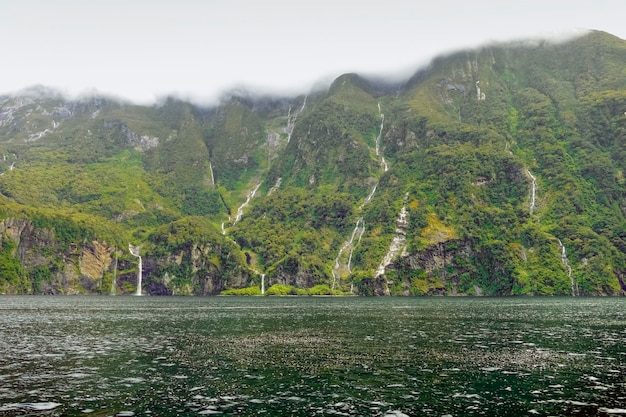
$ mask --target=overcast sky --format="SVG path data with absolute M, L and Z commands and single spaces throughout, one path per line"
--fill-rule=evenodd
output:
M 223 91 L 240 86 L 280 93 L 305 93 L 317 82 L 330 80 L 346 72 L 387 75 L 402 75 L 414 72 L 437 55 L 490 42 L 565 34 L 586 29 L 604 30 L 626 40 L 626 0 L 541 0 L 509 1 L 457 0 L 437 1 L 385 0 L 373 1 L 311 0 L 306 2 L 291 0 L 15 0 L 0 4 L 0 36 L 1 42 L 0 93 L 12 92 L 36 84 L 59 88 L 71 94 L 95 91 L 147 103 L 172 92 L 201 101 L 212 101 Z

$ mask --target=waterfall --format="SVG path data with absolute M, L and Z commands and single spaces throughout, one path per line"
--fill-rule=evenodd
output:
M 307 96 L 305 95 L 303 103 L 300 109 L 297 111 L 292 115 L 291 112 L 291 105 L 289 108 L 287 118 L 287 126 L 285 129 L 285 133 L 287 133 L 287 143 L 289 143 L 290 142 L 294 127 L 295 127 L 295 123 L 299 114 L 305 109 L 306 104 Z
M 365 203 L 370 202 L 377 188 L 377 184 L 375 184 L 372 190 L 368 196 L 366 197 L 365 202 Z
M 351 262 L 354 250 L 360 241 L 365 231 L 363 217 L 360 217 L 357 221 L 350 237 L 339 250 L 332 271 L 333 283 L 332 287 L 334 290 L 341 278 L 342 272 L 351 274 Z M 380 158 L 380 163 L 385 173 L 388 169 L 388 165 L 380 149 L 380 143 L 384 127 L 384 115 L 381 108 L 380 101 L 377 104 L 381 120 L 378 133 L 375 139 L 375 155 Z M 378 182 L 376 182 L 369 194 L 365 198 L 363 203 L 358 209 L 362 209 L 365 205 L 371 201 L 377 189 Z M 348 259 L 342 265 L 342 258 L 348 249 L 349 251 Z M 356 243 L 354 243 L 356 235 L 359 234 Z
M 307 99 L 307 95 L 305 95 L 304 98 L 303 103 L 299 111 L 298 112 L 298 116 L 305 108 Z
M 531 199 L 529 207 L 529 211 L 531 216 L 536 208 L 536 194 L 537 186 L 536 177 L 527 169 L 526 171 L 528 175 L 531 179 Z
M 379 101 L 378 108 L 381 119 L 380 127 L 379 132 L 375 140 L 375 152 L 376 156 L 380 156 L 381 160 L 381 165 L 385 173 L 389 170 L 388 165 L 384 157 L 380 151 L 380 143 L 382 136 L 384 125 L 384 115 L 381 111 L 381 106 Z
M 265 274 L 261 274 L 261 295 L 264 295 L 265 291 Z
M 573 277 L 572 268 L 567 256 L 566 248 L 562 243 L 560 239 L 557 239 L 558 241 L 561 254 L 561 261 L 566 267 L 568 271 L 568 277 L 570 278 L 571 288 L 571 295 L 574 296 L 578 295 L 578 290 L 577 285 Z
M 355 232 L 356 232 L 358 228 L 360 230 L 359 234 L 359 237 L 356 244 L 352 245 L 351 247 L 347 265 L 348 273 L 351 273 L 351 261 L 352 257 L 355 247 L 359 244 L 362 237 L 364 233 L 365 229 L 365 228 L 362 216 L 357 222 L 355 229 L 352 236 L 351 241 L 352 242 L 354 238 Z M 361 226 L 360 229 L 359 228 L 359 221 L 361 222 Z
M 381 139 L 384 126 L 384 114 L 380 113 L 381 118 L 380 129 L 375 141 L 375 150 L 376 156 L 380 156 L 380 141 Z M 380 103 L 379 105 L 379 112 L 380 110 Z
M 117 251 L 116 249 L 115 256 L 115 264 L 114 268 L 113 275 L 110 292 L 110 295 L 116 295 L 116 285 L 117 287 L 116 280 L 116 276 L 118 265 L 118 256 Z
M 405 196 L 405 202 L 400 211 L 396 224 L 395 234 L 392 239 L 389 249 L 377 269 L 375 275 L 376 278 L 384 274 L 387 266 L 399 255 L 406 245 L 406 229 L 408 225 L 408 212 L 406 208 L 406 201 L 408 197 L 408 192 Z
M 331 272 L 333 277 L 333 282 L 332 289 L 336 289 L 337 282 L 341 277 L 341 273 L 342 267 L 340 263 L 342 255 L 344 254 L 346 250 L 350 249 L 346 268 L 349 274 L 351 273 L 350 264 L 355 245 L 354 242 L 357 233 L 360 235 L 357 241 L 357 245 L 360 242 L 361 238 L 364 233 L 365 229 L 362 216 L 357 221 L 350 237 L 344 244 L 340 249 L 336 258 L 335 259 L 334 267 Z
M 225 235 L 226 235 L 225 224 L 226 223 L 222 222 L 221 225 L 222 234 Z
M 287 133 L 287 143 L 289 143 L 290 142 L 294 127 L 295 127 L 295 118 L 296 117 L 292 118 L 291 113 L 291 106 L 290 106 L 288 111 L 287 120 L 287 125 L 285 129 L 285 133 Z
M 215 182 L 214 173 L 212 168 L 212 164 L 210 160 L 209 163 L 209 167 L 211 178 L 211 185 L 214 186 L 215 186 Z
M 129 251 L 131 255 L 137 257 L 138 259 L 137 285 L 136 294 L 134 295 L 140 296 L 142 295 L 141 291 L 142 281 L 142 259 L 140 255 L 139 254 L 140 246 L 132 246 L 129 242 Z
M 260 186 L 261 186 L 262 182 L 260 182 L 253 190 L 248 193 L 246 201 L 238 208 L 237 212 L 233 225 L 240 221 L 242 216 L 243 216 L 243 209 L 248 206 L 251 200 L 255 195 Z
M 480 82 L 481 81 L 477 81 L 475 85 L 476 85 L 477 99 L 479 101 L 484 101 L 486 97 L 485 94 L 486 93 L 482 93 L 479 86 Z

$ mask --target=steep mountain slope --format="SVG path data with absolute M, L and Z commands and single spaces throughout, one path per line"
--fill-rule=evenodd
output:
M 626 42 L 610 35 L 596 31 L 565 43 L 501 44 L 438 58 L 399 89 L 349 74 L 338 77 L 327 90 L 291 98 L 274 98 L 235 93 L 210 109 L 171 99 L 153 107 L 142 107 L 98 97 L 69 102 L 41 88 L 0 99 L 0 175 L 2 249 L 0 253 L 0 292 L 54 293 L 135 291 L 136 259 L 127 252 L 128 242 L 141 246 L 144 263 L 144 291 L 153 294 L 216 294 L 227 288 L 259 287 L 260 282 L 283 285 L 281 291 L 325 293 L 342 291 L 360 294 L 492 294 L 583 295 L 620 294 L 626 292 L 626 236 L 624 167 L 626 143 Z
M 405 95 L 405 111 L 393 113 L 406 116 L 394 121 L 386 138 L 390 155 L 396 156 L 413 191 L 417 213 L 409 212 L 412 226 L 422 222 L 422 228 L 408 232 L 409 252 L 415 252 L 395 264 L 404 292 L 408 288 L 407 270 L 416 275 L 411 280 L 415 292 L 458 292 L 557 294 L 580 294 L 617 293 L 624 290 L 622 240 L 624 224 L 623 159 L 615 154 L 615 142 L 623 141 L 626 48 L 623 41 L 602 33 L 593 33 L 585 37 L 562 45 L 543 44 L 532 47 L 495 46 L 469 53 L 460 54 L 437 61 Z M 597 121 L 598 112 L 607 118 L 602 132 L 592 133 Z M 446 233 L 436 232 L 445 227 L 451 228 Z

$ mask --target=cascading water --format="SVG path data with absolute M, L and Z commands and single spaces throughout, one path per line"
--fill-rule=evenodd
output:
M 577 285 L 573 277 L 572 268 L 567 256 L 567 252 L 565 247 L 562 243 L 560 239 L 557 238 L 561 254 L 561 262 L 566 266 L 568 273 L 568 277 L 570 278 L 571 288 L 571 292 L 572 296 L 578 295 L 578 290 Z
M 381 119 L 380 127 L 379 132 L 376 138 L 375 143 L 375 150 L 376 156 L 380 156 L 381 158 L 381 165 L 383 168 L 384 172 L 388 172 L 388 165 L 385 159 L 381 154 L 380 149 L 380 143 L 384 126 L 384 114 L 382 113 L 380 103 L 378 103 L 378 108 Z
M 211 185 L 215 186 L 215 180 L 214 173 L 212 168 L 212 164 L 209 160 L 209 169 L 211 177 Z
M 377 184 L 375 184 L 372 190 L 368 196 L 366 198 L 364 202 L 364 203 L 368 203 L 372 198 L 375 193 L 375 192 L 377 188 Z
M 248 193 L 246 201 L 238 208 L 233 225 L 240 221 L 242 216 L 243 216 L 243 209 L 248 206 L 251 200 L 255 195 L 260 186 L 261 186 L 262 182 L 260 182 L 253 190 Z
M 142 259 L 139 253 L 140 249 L 140 246 L 132 246 L 129 242 L 129 251 L 131 255 L 137 257 L 138 259 L 137 285 L 136 294 L 134 295 L 141 296 L 142 294 L 141 290 L 142 282 Z
M 378 157 L 380 154 L 380 142 L 384 125 L 384 114 L 380 113 L 381 118 L 380 129 L 375 141 L 375 152 Z M 379 106 L 379 111 L 380 109 L 380 104 Z
M 116 288 L 117 284 L 116 281 L 116 277 L 118 265 L 118 256 L 117 251 L 116 249 L 115 256 L 115 266 L 114 266 L 112 282 L 111 284 L 110 295 L 116 295 Z
M 396 222 L 396 229 L 389 248 L 378 268 L 375 274 L 376 278 L 384 274 L 387 266 L 406 248 L 406 232 L 408 224 L 408 212 L 406 208 L 406 201 L 408 198 L 408 192 L 405 196 L 405 201 L 401 209 Z
M 305 95 L 303 103 L 300 109 L 293 114 L 292 116 L 291 111 L 291 105 L 289 108 L 287 118 L 287 126 L 285 129 L 285 133 L 287 133 L 287 143 L 289 143 L 295 126 L 295 123 L 299 114 L 305 109 L 306 104 L 307 96 Z
M 529 206 L 529 211 L 531 216 L 536 208 L 536 198 L 537 184 L 536 177 L 527 169 L 526 171 L 528 175 L 531 179 L 531 198 Z
M 351 273 L 351 260 L 355 247 L 360 241 L 365 231 L 364 221 L 361 216 L 357 221 L 350 237 L 340 249 L 334 263 L 334 266 L 332 270 L 333 283 L 332 288 L 335 289 L 339 280 L 341 279 L 342 272 Z M 380 143 L 384 127 L 384 115 L 382 112 L 380 103 L 378 103 L 378 109 L 381 119 L 379 131 L 375 139 L 375 153 L 377 157 L 380 157 L 380 162 L 384 172 L 388 172 L 388 165 L 381 153 L 380 148 Z M 362 209 L 364 205 L 371 201 L 377 189 L 378 183 L 375 183 L 371 191 L 366 197 L 359 209 Z M 347 261 L 342 265 L 341 261 L 344 254 L 349 248 L 349 253 Z M 355 245 L 354 241 L 357 234 L 359 236 Z
M 350 250 L 348 258 L 347 265 L 346 269 L 348 273 L 352 273 L 350 267 L 352 256 L 355 246 L 354 241 L 357 234 L 359 235 L 356 245 L 360 242 L 362 236 L 365 230 L 363 219 L 361 216 L 357 221 L 352 233 L 349 239 L 344 244 L 340 249 L 336 258 L 335 259 L 334 267 L 331 272 L 333 277 L 333 282 L 332 289 L 335 289 L 340 278 L 343 269 L 340 262 L 343 255 L 348 249 Z
M 261 294 L 264 295 L 265 291 L 265 274 L 261 274 Z
M 15 169 L 15 165 L 18 159 L 16 154 L 12 154 L 15 160 L 12 162 L 9 168 L 9 171 L 13 171 Z M 6 156 L 5 159 L 6 161 Z
M 357 221 L 357 223 L 353 232 L 352 239 L 353 240 L 354 235 L 357 231 L 358 229 L 359 236 L 357 241 L 356 244 L 352 245 L 350 251 L 347 267 L 348 273 L 351 273 L 351 261 L 355 247 L 359 244 L 364 233 L 365 229 L 363 218 L 359 218 L 359 221 Z M 360 221 L 361 225 L 359 229 L 359 222 Z

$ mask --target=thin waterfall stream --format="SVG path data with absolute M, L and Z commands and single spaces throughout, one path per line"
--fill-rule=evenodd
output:
M 387 172 L 389 168 L 387 163 L 384 157 L 381 153 L 380 148 L 380 143 L 384 126 L 384 114 L 382 113 L 380 103 L 378 103 L 378 108 L 381 119 L 380 127 L 379 132 L 376 138 L 375 143 L 375 150 L 376 156 L 380 156 L 381 158 L 381 165 L 383 168 L 383 172 Z
M 214 186 L 215 186 L 215 179 L 211 161 L 209 161 L 209 169 L 211 177 L 211 185 Z
M 117 279 L 118 259 L 118 253 L 116 248 L 115 253 L 115 263 L 113 271 L 113 275 L 111 285 L 110 291 L 110 295 L 116 295 Z
M 396 257 L 401 254 L 406 247 L 406 232 L 408 224 L 408 212 L 406 208 L 406 201 L 408 198 L 408 193 L 405 193 L 404 203 L 399 213 L 396 223 L 396 229 L 388 250 L 376 271 L 375 276 L 376 278 L 384 274 L 387 266 L 391 264 Z
M 342 266 L 340 262 L 342 256 L 346 250 L 350 250 L 347 263 L 346 269 L 348 273 L 351 273 L 351 261 L 353 253 L 355 247 L 360 241 L 365 230 L 363 218 L 361 216 L 357 221 L 349 240 L 346 241 L 339 251 L 337 256 L 335 259 L 334 267 L 331 272 L 333 279 L 332 289 L 335 289 L 340 278 L 342 270 Z M 353 243 L 357 234 L 359 236 L 356 244 Z
M 579 295 L 577 285 L 573 277 L 571 265 L 567 256 L 567 252 L 565 247 L 559 238 L 557 239 L 559 244 L 561 261 L 566 268 L 568 272 L 568 276 L 570 280 L 571 288 L 571 296 L 575 296 Z
M 531 179 L 531 196 L 529 207 L 529 214 L 530 212 L 531 216 L 536 208 L 536 201 L 537 183 L 536 178 L 527 168 L 526 172 Z
M 136 296 L 141 296 L 142 294 L 142 259 L 139 253 L 140 249 L 140 246 L 132 246 L 129 242 L 129 252 L 130 252 L 132 256 L 134 256 L 138 258 L 138 262 L 137 283 Z
M 307 96 L 305 95 L 301 108 L 292 115 L 291 110 L 291 105 L 289 108 L 287 116 L 287 125 L 284 131 L 287 135 L 287 143 L 289 143 L 294 129 L 297 118 L 304 110 L 306 106 Z
M 262 184 L 262 182 L 260 182 L 255 188 L 248 193 L 246 201 L 237 209 L 237 211 L 233 225 L 234 225 L 240 221 L 243 215 L 243 212 L 244 208 L 248 206 L 251 200 L 255 195 L 259 188 Z

